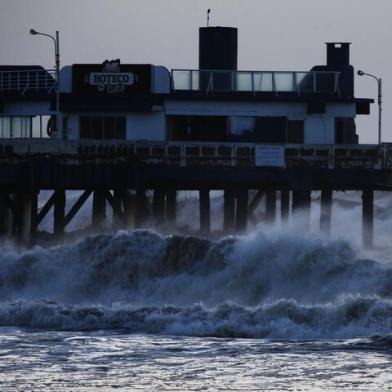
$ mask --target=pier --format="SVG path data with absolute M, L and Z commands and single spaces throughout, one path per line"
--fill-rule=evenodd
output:
M 177 212 L 177 195 L 179 191 L 199 191 L 200 234 L 209 235 L 211 231 L 211 206 L 210 195 L 213 190 L 223 190 L 223 220 L 222 233 L 245 233 L 249 224 L 255 225 L 259 223 L 253 212 L 260 203 L 265 203 L 264 223 L 273 225 L 279 213 L 282 221 L 300 212 L 305 231 L 309 227 L 311 191 L 321 191 L 320 231 L 327 235 L 334 229 L 331 225 L 333 191 L 362 191 L 362 209 L 363 243 L 367 248 L 374 245 L 374 191 L 392 191 L 392 145 L 287 145 L 277 146 L 283 154 L 280 166 L 263 165 L 257 157 L 259 147 L 268 148 L 268 145 L 193 142 L 187 143 L 146 143 L 98 141 L 64 141 L 56 139 L 0 139 L 0 232 L 3 237 L 13 238 L 26 245 L 33 244 L 42 221 L 49 212 L 53 210 L 53 234 L 61 237 L 89 197 L 93 198 L 91 216 L 92 226 L 97 229 L 103 226 L 108 218 L 108 206 L 115 228 L 142 228 L 146 220 L 152 221 L 156 227 L 175 224 Z M 38 209 L 38 193 L 45 190 L 53 191 L 45 204 Z M 79 197 L 72 206 L 65 195 L 71 190 L 81 191 Z M 279 199 L 280 211 L 276 211 Z

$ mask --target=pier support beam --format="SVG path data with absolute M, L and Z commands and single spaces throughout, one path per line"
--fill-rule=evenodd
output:
M 106 219 L 106 205 L 105 190 L 97 189 L 95 189 L 93 195 L 93 203 L 92 220 L 92 224 L 94 229 L 99 228 L 97 229 L 101 228 L 104 223 Z
M 66 198 L 65 191 L 62 189 L 56 189 L 54 195 L 54 233 L 56 236 L 60 236 L 64 234 L 65 224 L 65 210 Z
M 122 205 L 123 205 L 124 192 L 116 188 L 113 192 L 113 223 L 114 227 L 119 228 L 123 227 L 125 225 L 125 221 L 123 211 Z
M 10 208 L 7 203 L 8 197 L 9 199 L 9 194 L 6 192 L 2 192 L 0 196 L 0 235 L 5 236 L 10 236 L 12 232 L 11 227 L 11 213 Z
M 169 224 L 174 224 L 176 223 L 177 209 L 177 191 L 171 189 L 166 191 L 166 218 Z
M 266 208 L 265 217 L 266 223 L 273 225 L 275 223 L 276 217 L 276 191 L 272 191 L 270 190 L 266 192 Z
M 308 231 L 310 228 L 310 220 L 311 198 L 311 191 L 293 191 L 293 201 L 292 205 L 293 211 L 293 216 L 297 219 L 297 223 L 298 223 L 301 229 Z
M 20 230 L 21 240 L 24 245 L 31 245 L 32 223 L 32 194 L 22 194 L 20 199 L 21 203 L 21 225 Z
M 332 207 L 332 201 L 333 191 L 330 189 L 325 189 L 321 191 L 320 210 L 320 229 L 323 234 L 329 237 L 331 230 Z
M 35 238 L 37 233 L 37 229 L 38 223 L 37 225 L 38 215 L 38 196 L 39 192 L 35 191 L 34 191 L 31 196 L 31 235 L 33 242 Z
M 236 217 L 236 231 L 240 233 L 246 231 L 247 227 L 248 205 L 248 189 L 242 189 L 238 191 L 236 196 L 237 200 Z
M 199 191 L 199 206 L 200 226 L 200 230 L 202 234 L 210 234 L 211 230 L 211 219 L 210 196 L 210 191 L 204 189 Z
M 146 192 L 144 189 L 138 188 L 140 189 L 136 189 L 135 206 L 135 218 L 134 220 L 135 224 L 135 228 L 141 228 L 147 218 L 147 211 L 148 213 L 147 207 Z
M 288 190 L 282 190 L 281 193 L 281 221 L 282 223 L 286 223 L 288 221 L 290 209 L 290 191 Z
M 165 214 L 165 192 L 161 190 L 154 190 L 153 197 L 153 203 L 152 207 L 154 220 L 157 227 L 158 226 L 159 227 L 164 222 Z
M 374 228 L 374 191 L 369 189 L 365 189 L 367 190 L 363 190 L 362 197 L 362 238 L 364 247 L 369 248 L 373 246 Z
M 228 233 L 232 233 L 234 231 L 235 225 L 235 195 L 233 191 L 231 190 L 224 190 L 224 217 L 223 228 L 224 232 Z
M 125 221 L 126 227 L 130 228 L 134 228 L 135 226 L 135 218 L 136 200 L 136 196 L 129 191 L 128 190 L 125 194 L 124 199 L 124 207 Z

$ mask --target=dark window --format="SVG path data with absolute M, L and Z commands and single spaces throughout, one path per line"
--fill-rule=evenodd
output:
M 115 138 L 118 139 L 126 139 L 126 121 L 125 117 L 117 117 L 116 119 Z
M 254 142 L 255 117 L 235 116 L 230 117 L 230 123 L 228 139 L 229 141 L 244 142 Z
M 64 116 L 62 119 L 63 138 L 66 139 L 67 139 L 68 131 L 68 117 Z
M 126 137 L 126 121 L 125 117 L 80 117 L 80 139 L 120 139 L 124 140 Z
M 352 118 L 335 118 L 335 144 L 358 144 L 358 136 L 356 133 L 356 129 L 355 120 Z
M 104 138 L 107 139 L 114 139 L 115 137 L 116 130 L 115 123 L 115 118 L 111 117 L 105 117 L 103 122 L 104 126 Z
M 168 124 L 170 139 L 180 141 L 225 141 L 227 138 L 227 117 L 223 116 L 168 116 Z
M 296 143 L 300 144 L 304 143 L 304 121 L 288 121 L 287 126 L 287 143 Z
M 172 140 L 183 141 L 188 140 L 189 136 L 188 133 L 188 129 L 189 117 L 187 116 L 168 116 L 167 119 L 170 140 Z
M 256 117 L 255 134 L 255 143 L 286 143 L 287 121 L 287 117 Z
M 80 120 L 80 138 L 83 139 L 90 139 L 92 138 L 91 127 L 91 118 L 89 117 L 81 117 Z

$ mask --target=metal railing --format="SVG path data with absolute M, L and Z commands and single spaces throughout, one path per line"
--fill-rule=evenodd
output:
M 24 158 L 31 156 L 51 156 L 74 159 L 117 159 L 121 161 L 134 160 L 150 165 L 162 165 L 186 167 L 191 166 L 200 166 L 209 167 L 214 166 L 229 167 L 240 166 L 245 167 L 268 166 L 275 166 L 283 168 L 294 168 L 315 167 L 329 169 L 341 168 L 346 169 L 382 169 L 392 171 L 392 144 L 385 143 L 380 145 L 354 144 L 347 145 L 339 144 L 288 144 L 282 145 L 270 144 L 203 142 L 163 142 L 141 141 L 89 140 L 66 141 L 53 139 L 0 139 L 0 159 L 10 159 L 14 156 Z
M 256 93 L 261 92 L 284 93 L 290 92 L 299 94 L 304 93 L 330 93 L 340 95 L 339 86 L 340 72 L 324 71 L 297 72 L 289 71 L 237 71 L 215 70 L 196 70 L 174 69 L 171 71 L 172 79 L 172 87 L 174 91 L 196 91 L 208 93 L 213 92 L 247 92 Z
M 24 95 L 24 94 L 32 92 L 41 92 L 49 94 L 55 91 L 56 83 L 56 70 L 31 69 L 33 70 L 20 70 L 0 71 L 0 93 Z

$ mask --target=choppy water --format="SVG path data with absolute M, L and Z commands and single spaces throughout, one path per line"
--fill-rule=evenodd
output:
M 0 333 L 0 385 L 2 391 L 60 390 L 65 391 L 125 390 L 134 391 L 201 391 L 232 390 L 251 391 L 257 390 L 280 391 L 337 391 L 341 390 L 358 391 L 390 391 L 392 380 L 390 368 L 391 358 L 391 340 L 383 338 L 361 339 L 341 341 L 311 341 L 303 342 L 238 339 L 228 339 L 132 334 L 123 331 L 71 332 L 21 330 L 14 328 L 1 328 Z
M 392 390 L 392 263 L 389 247 L 366 252 L 356 242 L 357 225 L 352 224 L 356 206 L 351 212 L 340 211 L 342 220 L 332 239 L 324 239 L 317 234 L 305 234 L 295 227 L 266 230 L 260 228 L 244 237 L 228 237 L 215 241 L 189 236 L 163 236 L 148 230 L 126 231 L 83 238 L 79 242 L 48 248 L 38 247 L 23 251 L 3 244 L 0 256 L 0 390 L 94 390 L 98 389 L 161 390 Z M 388 208 L 378 210 L 378 224 L 387 239 L 390 223 Z

